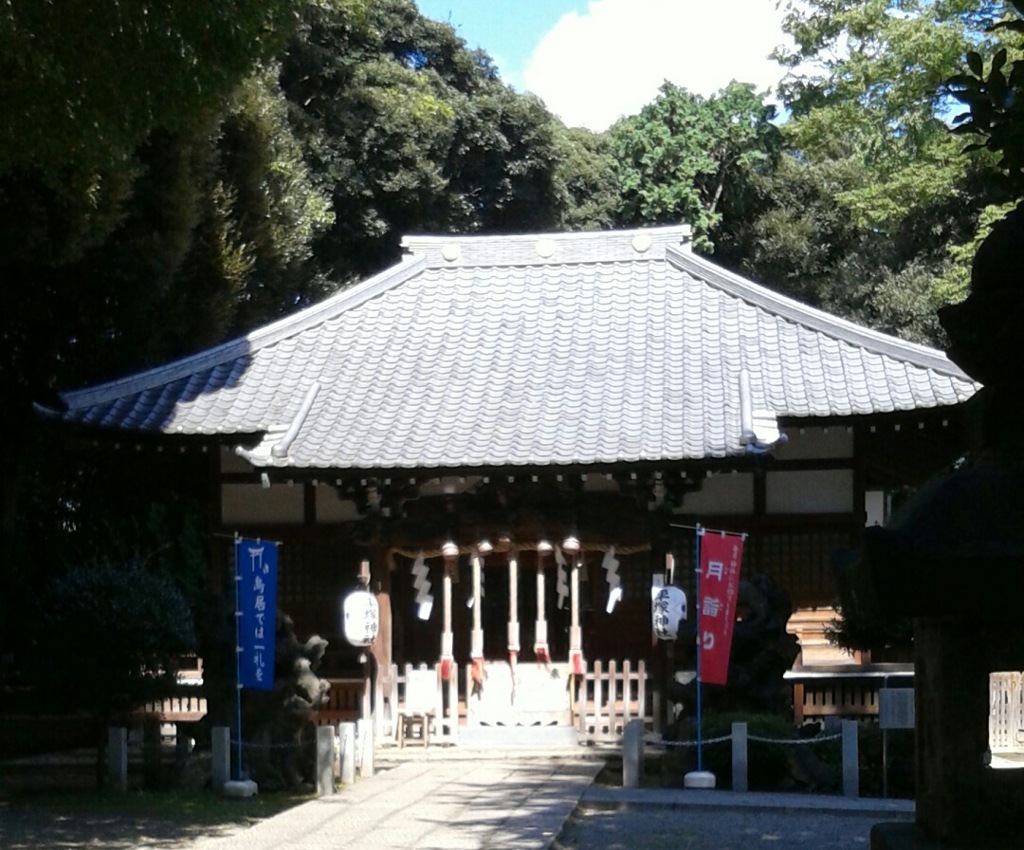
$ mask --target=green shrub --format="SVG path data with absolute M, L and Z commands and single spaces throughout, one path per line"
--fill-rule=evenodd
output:
M 767 743 L 750 739 L 755 737 L 784 741 L 798 739 L 796 731 L 788 719 L 778 715 L 742 713 L 724 713 L 704 716 L 703 739 L 709 741 L 731 735 L 733 722 L 747 723 L 748 741 L 748 787 L 752 790 L 766 791 L 805 790 L 832 790 L 838 785 L 840 770 L 838 764 L 839 742 L 794 745 Z M 705 744 L 703 751 L 703 769 L 714 773 L 719 787 L 732 787 L 732 749 L 731 740 Z M 680 753 L 680 767 L 683 773 L 697 768 L 696 747 L 688 747 Z M 696 738 L 695 723 L 691 723 L 687 735 L 691 740 Z

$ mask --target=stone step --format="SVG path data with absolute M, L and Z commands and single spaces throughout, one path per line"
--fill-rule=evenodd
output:
M 458 730 L 458 746 L 467 749 L 511 749 L 520 748 L 537 749 L 574 747 L 580 745 L 576 728 L 568 725 L 504 726 L 498 725 L 474 725 L 462 727 Z

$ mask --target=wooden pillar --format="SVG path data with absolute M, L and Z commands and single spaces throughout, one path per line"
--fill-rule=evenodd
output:
M 475 553 L 471 557 L 473 605 L 472 621 L 473 625 L 471 636 L 471 659 L 482 659 L 484 652 L 484 638 L 482 623 L 481 574 L 482 564 L 480 555 Z
M 516 553 L 512 552 L 509 557 L 509 611 L 508 634 L 508 647 L 510 662 L 514 665 L 520 649 L 520 628 L 518 618 L 518 563 Z
M 369 693 L 364 695 L 364 699 L 369 703 L 374 722 L 375 733 L 381 737 L 385 718 L 385 708 L 383 702 L 383 695 L 391 692 L 392 686 L 391 674 L 393 661 L 394 633 L 394 626 L 390 602 L 390 588 L 391 580 L 390 559 L 384 547 L 377 547 L 375 554 L 377 563 L 385 566 L 377 571 L 376 584 L 378 589 L 375 594 L 379 609 L 379 629 L 377 637 L 370 645 L 369 652 L 373 659 L 373 667 L 372 676 L 367 672 L 366 680 Z M 372 589 L 374 583 L 367 560 L 366 564 L 367 586 Z
M 569 658 L 572 674 L 581 675 L 585 672 L 582 650 L 582 634 L 579 617 L 580 596 L 579 582 L 580 564 L 575 560 L 570 571 L 570 608 L 571 620 L 569 640 Z
M 538 549 L 537 556 L 536 597 L 536 615 L 534 653 L 537 661 L 545 664 L 550 661 L 545 605 L 545 594 L 546 588 L 545 584 L 544 561 L 543 553 Z
M 450 678 L 452 666 L 454 661 L 453 648 L 452 609 L 452 576 L 450 567 L 446 562 L 442 583 L 442 603 L 443 629 L 441 639 L 441 650 L 440 655 L 442 679 L 446 681 Z

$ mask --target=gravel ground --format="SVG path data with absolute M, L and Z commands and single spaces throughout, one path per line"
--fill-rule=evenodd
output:
M 714 808 L 687 809 L 664 807 L 614 811 L 581 807 L 570 819 L 556 841 L 555 850 L 703 850 L 867 850 L 871 827 L 882 819 L 877 815 L 816 813 Z

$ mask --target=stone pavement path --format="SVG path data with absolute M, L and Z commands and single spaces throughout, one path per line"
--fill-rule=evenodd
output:
M 341 848 L 348 850 L 548 850 L 723 850 L 867 850 L 870 826 L 885 819 L 913 820 L 913 805 L 907 801 L 852 800 L 834 797 L 667 789 L 626 789 L 591 785 L 604 763 L 575 757 L 497 757 L 480 755 L 449 760 L 405 760 L 332 796 L 309 801 L 251 826 L 206 827 L 196 824 L 142 822 L 92 812 L 59 819 L 8 806 L 0 796 L 0 849 L 5 850 L 134 850 L 315 850 Z
M 860 812 L 798 811 L 712 807 L 681 808 L 661 806 L 650 806 L 621 810 L 596 809 L 582 805 L 570 819 L 555 845 L 555 850 L 733 850 L 868 850 L 870 831 L 873 825 L 887 819 L 910 820 L 910 814 L 875 814 Z
M 201 840 L 188 846 L 192 850 L 309 850 L 344 847 L 348 850 L 378 850 L 382 848 L 416 848 L 422 850 L 474 850 L 478 848 L 507 848 L 511 850 L 541 850 L 548 847 L 601 767 L 599 762 L 551 760 L 482 760 L 467 761 L 407 762 L 335 794 L 306 803 L 230 836 Z

